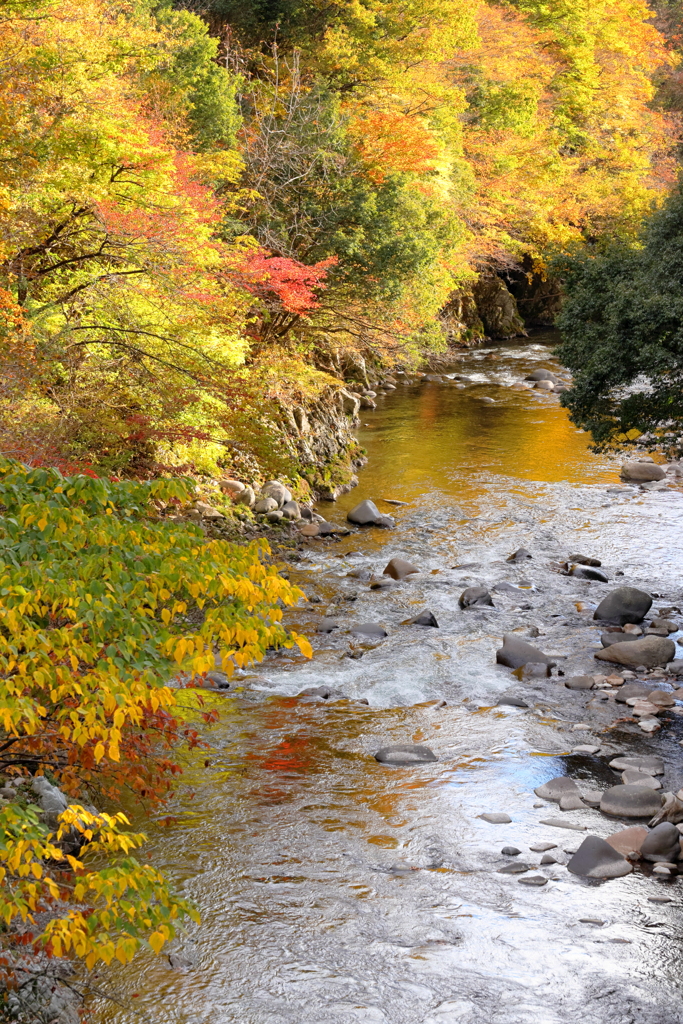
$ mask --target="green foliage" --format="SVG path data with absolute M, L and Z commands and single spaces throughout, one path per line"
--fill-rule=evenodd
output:
M 558 352 L 563 362 L 574 372 L 574 387 L 562 397 L 575 423 L 591 431 L 598 448 L 611 447 L 629 440 L 664 447 L 680 454 L 683 450 L 683 194 L 677 190 L 649 221 L 642 238 L 638 243 L 609 245 L 599 253 L 582 252 L 557 261 L 557 271 L 563 274 L 567 296 L 558 323 L 564 338 Z

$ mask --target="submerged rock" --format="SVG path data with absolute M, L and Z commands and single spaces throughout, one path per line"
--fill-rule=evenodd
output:
M 489 823 L 496 824 L 506 824 L 511 823 L 512 820 L 508 814 L 503 812 L 488 812 L 478 815 L 479 818 Z
M 383 571 L 383 574 L 389 576 L 395 580 L 402 580 L 407 576 L 412 574 L 419 573 L 420 569 L 402 558 L 392 558 Z
M 485 587 L 478 586 L 476 587 L 470 587 L 464 590 L 459 599 L 459 605 L 461 609 L 484 606 L 493 606 L 493 601 L 489 592 Z
M 674 659 L 675 651 L 675 645 L 673 641 L 665 637 L 653 636 L 646 636 L 633 641 L 624 641 L 613 644 L 594 654 L 595 658 L 626 666 L 652 668 L 665 665 Z
M 611 592 L 600 603 L 594 613 L 593 619 L 612 622 L 621 625 L 628 623 L 639 623 L 644 619 L 652 604 L 652 599 L 650 595 L 636 588 L 628 587 L 621 587 Z
M 538 381 L 549 381 L 555 384 L 559 383 L 557 377 L 550 371 L 546 369 L 537 369 L 525 377 L 525 380 L 537 382 Z
M 439 624 L 434 615 L 431 611 L 425 610 L 417 616 L 407 621 L 407 624 L 411 624 L 429 627 L 439 628 Z
M 351 631 L 354 635 L 369 638 L 385 638 L 388 634 L 382 625 L 378 623 L 362 623 L 352 627 Z
M 405 745 L 400 744 L 381 748 L 374 756 L 379 763 L 395 766 L 407 766 L 435 762 L 439 760 L 430 748 L 420 745 Z
M 567 864 L 567 869 L 574 874 L 586 877 L 607 879 L 621 877 L 631 873 L 633 869 L 632 865 L 616 850 L 604 840 L 596 836 L 588 836 Z
M 497 706 L 507 706 L 523 708 L 527 709 L 529 706 L 524 700 L 519 697 L 512 695 L 507 696 L 502 696 L 497 702 Z
M 317 632 L 325 634 L 340 628 L 340 623 L 337 619 L 329 617 L 324 617 L 317 623 Z
M 520 668 L 528 663 L 542 663 L 548 666 L 554 665 L 555 661 L 538 649 L 523 640 L 514 634 L 505 634 L 503 638 L 503 645 L 496 653 L 496 663 L 515 669 Z
M 644 785 L 618 785 L 605 790 L 600 805 L 600 810 L 604 813 L 615 816 L 643 818 L 650 817 L 659 811 L 662 805 L 662 800 L 658 793 L 645 786 Z

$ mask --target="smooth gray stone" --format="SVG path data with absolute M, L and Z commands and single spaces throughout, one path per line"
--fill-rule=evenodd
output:
M 638 668 L 642 666 L 648 668 L 663 667 L 674 659 L 675 651 L 675 643 L 667 637 L 649 635 L 639 638 L 634 642 L 625 642 L 615 643 L 595 653 L 595 659 L 616 663 L 628 668 Z
M 478 815 L 479 818 L 493 824 L 504 824 L 511 823 L 512 820 L 509 815 L 503 812 L 489 812 Z
M 375 523 L 380 517 L 380 513 L 376 505 L 370 500 L 364 500 L 354 507 L 347 515 L 347 520 L 357 525 L 369 525 Z
M 565 687 L 574 690 L 586 690 L 594 688 L 594 680 L 592 676 L 574 676 L 572 677 L 565 678 L 564 683 Z
M 379 763 L 397 766 L 406 766 L 436 762 L 438 759 L 431 749 L 422 745 L 399 744 L 381 748 L 374 756 Z
M 543 799 L 550 800 L 559 803 L 562 797 L 569 795 L 575 796 L 580 796 L 578 787 L 574 781 L 566 776 L 560 776 L 554 778 L 534 789 L 534 793 Z
M 664 766 L 662 758 L 656 755 L 629 756 L 623 755 L 615 758 L 609 762 L 609 766 L 619 771 L 624 771 L 630 769 L 638 770 L 653 775 L 660 775 L 664 774 Z
M 601 635 L 601 642 L 603 647 L 606 647 L 616 643 L 632 642 L 641 639 L 638 635 L 620 632 L 606 632 Z
M 575 554 L 568 555 L 568 561 L 574 563 L 592 567 L 601 567 L 601 560 L 580 554 Z
M 584 565 L 576 565 L 572 567 L 571 575 L 572 577 L 594 581 L 598 581 L 606 583 L 609 582 L 607 575 L 602 570 Z
M 579 831 L 587 831 L 587 826 L 569 822 L 561 819 L 550 818 L 548 819 L 541 819 L 539 824 L 555 827 Z
M 286 502 L 291 501 L 292 497 L 291 493 L 287 487 L 279 481 L 271 480 L 264 485 L 261 491 L 262 498 L 271 497 L 277 502 L 278 507 L 282 507 Z
M 619 688 L 615 696 L 615 700 L 620 703 L 624 703 L 632 697 L 636 697 L 645 699 L 651 691 L 649 687 L 639 683 L 626 683 Z
M 640 483 L 662 480 L 666 475 L 665 470 L 659 465 L 652 462 L 628 461 L 623 464 L 621 468 L 621 475 L 623 479 Z
M 390 576 L 393 579 L 398 581 L 402 580 L 407 576 L 414 574 L 419 573 L 420 569 L 411 563 L 401 558 L 392 558 L 384 569 L 382 574 Z
M 509 846 L 505 846 L 501 851 L 502 854 L 506 856 L 515 856 L 520 855 L 521 851 L 515 847 Z
M 548 879 L 541 875 L 529 875 L 531 876 L 520 877 L 518 880 L 519 883 L 539 887 L 543 886 L 547 884 Z
M 503 646 L 496 651 L 496 662 L 514 669 L 519 668 L 528 663 L 545 663 L 548 667 L 557 664 L 554 660 L 532 645 L 527 643 L 515 634 L 505 634 L 503 638 Z
M 439 624 L 434 615 L 431 611 L 425 610 L 417 616 L 409 620 L 408 623 L 422 626 L 439 628 Z
M 283 514 L 283 516 L 289 520 L 294 521 L 301 519 L 301 515 L 299 506 L 297 501 L 289 500 L 283 505 L 281 510 Z
M 674 862 L 678 860 L 681 850 L 680 842 L 681 835 L 676 826 L 668 822 L 663 822 L 650 831 L 647 837 L 643 842 L 640 849 L 641 854 L 644 859 L 651 862 L 659 862 L 663 861 Z
M 460 595 L 459 602 L 460 609 L 485 606 L 493 606 L 493 602 L 490 594 L 485 587 L 469 587 Z
M 602 600 L 595 611 L 593 616 L 595 620 L 611 621 L 621 625 L 629 623 L 640 623 L 644 619 L 652 604 L 652 599 L 650 595 L 636 588 L 628 587 L 621 587 L 613 591 Z
M 548 380 L 554 384 L 558 383 L 558 379 L 551 371 L 544 369 L 537 369 L 523 379 L 530 381 Z
M 623 772 L 621 778 L 624 785 L 632 785 L 632 784 L 645 786 L 653 790 L 661 790 L 661 783 L 651 775 L 632 769 L 628 769 Z
M 389 515 L 382 514 L 374 521 L 374 525 L 378 527 L 388 529 L 392 529 L 395 527 L 396 523 L 393 517 Z
M 508 874 L 521 874 L 531 869 L 531 865 L 520 862 L 515 862 L 498 869 L 497 873 Z
M 497 706 L 505 706 L 518 707 L 528 709 L 529 705 L 525 701 L 518 697 L 514 696 L 502 696 L 497 702 Z
M 585 804 L 591 807 L 599 807 L 603 792 L 595 790 L 589 790 L 582 793 L 582 798 Z
M 560 810 L 567 811 L 585 809 L 586 805 L 580 795 L 578 794 L 567 794 L 562 796 L 559 802 Z
M 543 853 L 551 849 L 557 849 L 557 844 L 549 842 L 540 842 L 530 846 L 530 850 L 533 852 L 539 852 Z
M 317 625 L 317 633 L 329 633 L 340 628 L 340 623 L 338 619 L 325 617 L 320 620 Z
M 662 800 L 660 795 L 647 787 L 636 785 L 618 785 L 605 790 L 600 805 L 600 810 L 604 813 L 620 817 L 633 817 L 638 818 L 651 817 L 661 809 Z
M 633 869 L 632 864 L 604 840 L 595 836 L 588 836 L 568 863 L 567 868 L 571 873 L 585 877 L 609 879 L 621 877 L 631 873 Z
M 218 689 L 230 689 L 230 680 L 227 675 L 219 671 L 211 671 L 206 674 L 206 680 Z
M 324 700 L 328 700 L 332 698 L 338 699 L 343 698 L 343 694 L 338 690 L 324 685 L 305 688 L 296 696 L 303 697 L 318 697 Z
M 375 638 L 385 638 L 388 634 L 382 625 L 377 623 L 362 623 L 355 626 L 353 626 L 351 632 L 356 636 Z
M 528 559 L 532 559 L 533 555 L 525 548 L 521 547 L 506 558 L 507 562 L 513 562 L 524 561 Z

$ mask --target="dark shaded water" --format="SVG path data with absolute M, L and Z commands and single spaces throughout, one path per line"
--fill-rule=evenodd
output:
M 516 845 L 527 863 L 540 864 L 529 845 L 546 839 L 565 863 L 583 834 L 539 824 L 541 818 L 560 814 L 554 804 L 539 808 L 532 788 L 562 772 L 600 788 L 620 781 L 607 762 L 616 750 L 658 751 L 667 758 L 666 790 L 680 788 L 681 720 L 672 714 L 661 733 L 647 741 L 631 726 L 602 731 L 620 714 L 611 699 L 595 709 L 588 696 L 568 692 L 558 679 L 522 684 L 494 662 L 503 632 L 538 630 L 537 645 L 560 656 L 566 674 L 595 669 L 598 632 L 591 624 L 592 608 L 612 586 L 557 576 L 547 564 L 576 550 L 600 557 L 612 582 L 644 586 L 668 604 L 681 600 L 679 565 L 683 500 L 679 491 L 619 488 L 617 463 L 587 451 L 587 438 L 570 425 L 555 396 L 508 389 L 535 366 L 553 364 L 539 337 L 533 343 L 465 354 L 457 371 L 472 375 L 474 383 L 403 386 L 366 416 L 360 435 L 370 458 L 357 490 L 323 512 L 338 523 L 362 497 L 402 499 L 395 531 L 364 530 L 336 543 L 311 542 L 290 575 L 322 603 L 294 610 L 290 621 L 313 636 L 316 654 L 312 664 L 287 651 L 244 676 L 237 697 L 209 697 L 226 711 L 212 737 L 216 750 L 190 764 L 177 801 L 178 823 L 164 830 L 151 824 L 149 854 L 202 910 L 202 924 L 175 945 L 191 966 L 172 971 L 166 959 L 142 955 L 132 966 L 106 978 L 125 1006 L 94 1007 L 98 1023 L 149 1020 L 165 1024 L 576 1024 L 672 1024 L 681 1017 L 681 882 L 663 884 L 640 873 L 606 883 L 586 882 L 568 873 L 563 863 L 539 868 L 549 882 L 537 890 L 499 873 L 504 845 Z M 427 743 L 439 757 L 437 764 L 393 769 L 378 764 L 371 754 L 388 743 Z M 380 571 L 395 554 L 414 561 L 423 572 L 389 591 L 370 591 L 363 570 Z M 522 588 L 496 600 L 496 609 L 461 612 L 456 601 L 465 586 L 505 581 Z M 344 628 L 363 621 L 382 622 L 390 636 L 375 645 L 354 640 Z M 566 816 L 604 837 L 621 825 L 585 809 Z M 344 699 L 324 703 L 295 699 L 304 687 L 322 684 L 338 689 Z M 400 624 L 427 606 L 437 615 L 439 630 Z M 326 612 L 343 620 L 340 633 L 315 635 L 315 623 Z M 494 707 L 502 692 L 522 694 L 530 710 Z M 508 811 L 513 823 L 493 826 L 476 817 L 484 811 Z M 504 558 L 522 544 L 534 553 L 533 560 L 517 567 Z M 592 742 L 601 747 L 599 756 L 571 755 L 572 746 Z M 664 907 L 647 897 L 665 891 L 674 901 Z

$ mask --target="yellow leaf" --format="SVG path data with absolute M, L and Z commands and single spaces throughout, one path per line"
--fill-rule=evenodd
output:
M 94 754 L 96 762 L 99 763 L 103 758 L 105 753 L 105 749 L 104 745 L 101 741 L 96 744 Z
M 149 938 L 149 944 L 155 953 L 159 953 L 163 947 L 166 941 L 164 936 L 159 932 L 154 932 Z

